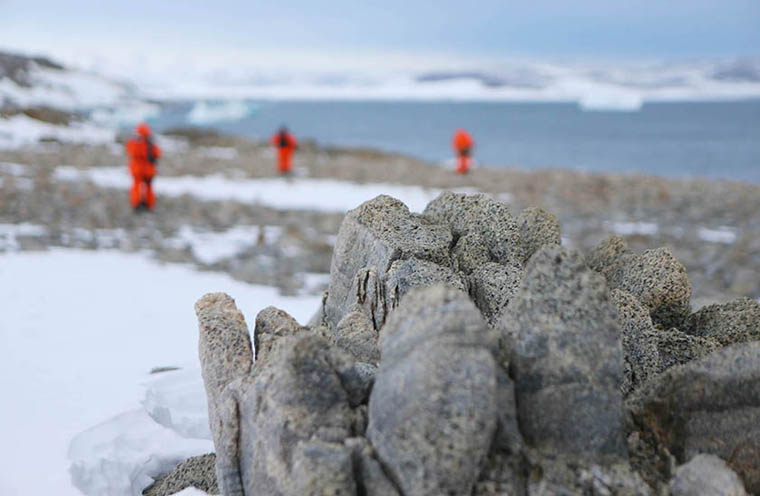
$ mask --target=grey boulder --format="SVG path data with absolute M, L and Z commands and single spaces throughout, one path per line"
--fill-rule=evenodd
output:
M 723 496 L 746 496 L 746 492 L 740 478 L 726 464 L 723 460 L 716 456 L 705 454 L 695 455 L 689 462 L 678 467 L 673 478 L 670 482 L 669 487 L 672 496 L 700 496 L 704 495 Z
M 760 303 L 750 298 L 741 298 L 724 304 L 714 304 L 705 307 L 688 317 L 683 330 L 693 335 L 711 339 L 725 346 L 730 344 L 755 340 L 760 340 Z

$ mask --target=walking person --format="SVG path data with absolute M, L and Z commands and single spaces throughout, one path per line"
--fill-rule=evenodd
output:
M 457 163 L 456 172 L 460 174 L 466 174 L 469 170 L 471 166 L 471 160 L 472 150 L 474 146 L 474 141 L 470 134 L 463 129 L 460 128 L 455 131 L 452 141 L 452 146 L 457 156 Z
M 136 135 L 128 139 L 126 143 L 126 151 L 129 158 L 129 166 L 133 179 L 133 185 L 130 191 L 130 204 L 136 212 L 153 209 L 156 201 L 152 186 L 152 181 L 156 172 L 157 161 L 161 156 L 161 149 L 154 143 L 150 127 L 145 123 L 141 123 L 135 128 Z
M 287 127 L 282 126 L 276 134 L 272 136 L 270 140 L 271 144 L 278 149 L 278 172 L 282 175 L 286 175 L 290 173 L 292 166 L 292 156 L 294 151 L 298 146 L 296 138 L 288 131 Z

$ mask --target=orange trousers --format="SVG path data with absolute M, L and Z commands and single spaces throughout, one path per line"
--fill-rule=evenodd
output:
M 150 210 L 155 206 L 156 200 L 152 185 L 153 175 L 137 174 L 133 173 L 133 185 L 130 191 L 130 202 L 132 207 L 136 208 L 143 202 Z
M 281 173 L 289 173 L 292 166 L 292 159 L 293 149 L 289 147 L 278 147 L 278 171 Z
M 466 174 L 469 170 L 470 166 L 470 162 L 469 153 L 461 153 L 458 155 L 458 159 L 456 172 L 460 174 Z

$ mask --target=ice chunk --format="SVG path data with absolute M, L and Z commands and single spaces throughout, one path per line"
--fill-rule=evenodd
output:
M 156 422 L 186 438 L 211 440 L 211 434 L 209 428 L 206 395 L 200 369 L 196 367 L 158 374 L 154 380 L 148 384 L 143 405 L 148 413 Z

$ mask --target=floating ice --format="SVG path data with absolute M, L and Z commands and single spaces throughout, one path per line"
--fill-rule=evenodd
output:
M 241 100 L 216 101 L 215 102 L 201 101 L 196 103 L 187 116 L 187 121 L 191 123 L 200 125 L 228 121 L 237 121 L 242 119 L 253 113 L 255 109 L 251 104 Z

